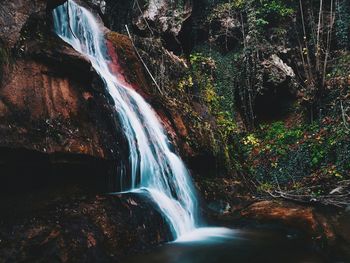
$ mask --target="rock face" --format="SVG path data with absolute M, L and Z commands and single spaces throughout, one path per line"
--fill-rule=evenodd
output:
M 19 59 L 12 65 L 0 91 L 1 146 L 6 147 L 20 147 L 48 153 L 61 152 L 84 154 L 102 158 L 113 156 L 114 144 L 107 146 L 112 140 L 113 132 L 104 120 L 103 113 L 107 113 L 108 105 L 103 103 L 98 93 L 94 88 L 101 89 L 92 83 L 98 79 L 90 70 L 89 64 L 76 54 L 62 53 L 48 63 L 43 63 L 33 60 Z M 60 61 L 59 56 L 64 57 L 68 61 Z M 64 72 L 64 67 L 69 68 L 71 72 Z M 68 60 L 71 54 L 71 61 Z M 84 79 L 84 75 L 89 77 Z M 76 59 L 76 65 L 73 64 Z
M 287 85 L 287 81 L 289 80 L 293 80 L 294 81 L 295 76 L 296 76 L 292 68 L 285 63 L 278 55 L 274 54 L 272 54 L 268 60 L 264 60 L 262 63 L 266 72 L 264 73 L 268 76 L 267 78 L 270 83 L 275 86 L 280 86 L 284 84 Z
M 125 33 L 125 25 L 128 25 L 129 29 L 141 36 L 145 37 L 161 37 L 165 46 L 170 50 L 181 52 L 183 49 L 183 37 L 187 41 L 189 40 L 188 36 L 185 36 L 186 24 L 190 24 L 190 22 L 193 6 L 193 2 L 190 0 L 153 0 L 149 1 L 143 0 L 134 1 L 122 0 L 118 1 L 110 0 L 106 0 L 104 5 L 99 5 L 99 10 L 104 9 L 103 18 L 108 28 L 116 32 Z
M 2 4 L 2 11 L 7 13 L 0 16 L 4 25 L 1 29 L 0 36 L 2 41 L 0 47 L 1 51 L 0 106 L 0 144 L 1 152 L 6 156 L 6 149 L 23 149 L 34 152 L 62 156 L 58 158 L 46 159 L 52 164 L 59 162 L 70 162 L 69 156 L 79 155 L 94 158 L 103 162 L 115 163 L 114 173 L 118 162 L 126 151 L 123 134 L 116 121 L 114 116 L 112 103 L 98 75 L 93 71 L 89 61 L 69 47 L 52 32 L 52 25 L 51 12 L 46 5 L 46 1 L 37 1 L 33 4 L 25 1 L 18 1 L 19 8 L 23 8 L 23 13 L 12 3 Z M 16 13 L 14 20 L 7 16 L 12 13 Z M 3 160 L 0 164 L 12 169 Z M 50 5 L 56 6 L 58 2 L 51 1 Z M 81 157 L 81 166 L 84 167 L 84 161 Z
M 118 32 L 125 32 L 125 25 L 129 25 L 131 29 L 132 23 L 132 16 L 139 14 L 138 10 L 134 9 L 134 1 L 124 0 L 120 0 L 116 1 L 112 0 L 105 0 L 106 5 L 104 7 L 103 19 L 107 27 L 112 30 Z M 99 9 L 101 10 L 103 6 L 99 5 Z
M 177 0 L 173 1 L 169 0 L 150 0 L 145 4 L 141 6 L 145 8 L 141 8 L 142 12 L 135 20 L 135 24 L 139 30 L 154 30 L 159 33 L 169 33 L 177 37 L 182 28 L 183 24 L 190 16 L 192 12 L 192 2 L 190 1 Z M 154 25 L 153 29 L 150 25 Z
M 113 110 L 113 104 L 98 75 L 93 70 L 89 61 L 59 39 L 52 31 L 51 8 L 62 2 L 50 1 L 48 7 L 46 1 L 24 1 L 2 2 L 0 16 L 1 25 L 0 34 L 0 168 L 0 185 L 1 199 L 6 201 L 0 203 L 2 214 L 0 225 L 0 261 L 11 262 L 27 261 L 44 262 L 94 262 L 98 261 L 119 262 L 121 256 L 125 253 L 145 248 L 165 241 L 171 236 L 167 225 L 151 201 L 145 196 L 96 196 L 96 193 L 103 193 L 117 189 L 116 181 L 120 162 L 128 156 L 127 144 Z
M 109 0 L 103 1 L 87 0 L 100 7 L 105 16 L 105 20 L 111 29 L 119 32 L 124 30 L 124 24 L 133 25 L 138 30 L 144 34 L 150 36 L 162 34 L 169 34 L 175 37 L 178 36 L 183 27 L 184 22 L 192 15 L 192 1 L 188 0 L 156 0 L 144 1 L 146 0 L 130 1 L 125 0 L 117 1 Z
M 2 60 L 1 65 L 3 74 L 0 91 L 0 116 L 1 133 L 0 146 L 8 148 L 21 148 L 51 154 L 78 154 L 106 160 L 123 160 L 127 151 L 125 139 L 114 116 L 111 101 L 98 77 L 87 60 L 79 55 L 55 36 L 52 30 L 51 8 L 65 1 L 39 1 L 30 9 L 26 9 L 19 23 L 8 18 L 7 14 L 0 18 L 6 23 L 1 35 L 3 44 L 0 43 Z M 200 157 L 195 163 L 211 158 L 214 151 L 219 152 L 219 148 L 215 149 L 215 136 L 206 125 L 199 125 L 201 117 L 206 124 L 213 123 L 207 109 L 197 103 L 192 104 L 190 97 L 185 92 L 178 89 L 178 82 L 185 78 L 186 66 L 184 62 L 163 47 L 160 41 L 149 38 L 135 38 L 134 40 L 141 56 L 158 83 L 158 90 L 138 57 L 130 40 L 126 36 L 110 34 L 109 50 L 115 49 L 111 55 L 115 72 L 129 83 L 151 103 L 158 113 L 169 135 L 178 146 L 181 153 L 187 159 Z M 163 1 L 159 7 L 152 2 L 147 5 L 147 13 L 151 18 L 164 20 L 166 7 L 185 19 L 191 11 L 191 2 L 173 2 Z M 9 3 L 2 6 L 5 13 L 17 13 L 16 6 Z M 84 6 L 104 6 L 103 1 L 85 1 Z M 180 29 L 166 28 L 176 35 Z M 29 4 L 23 0 L 17 3 L 20 7 Z M 106 14 L 112 4 L 106 1 Z M 154 25 L 160 25 L 161 21 L 156 21 Z M 157 63 L 160 57 L 163 63 Z M 183 11 L 182 15 L 178 14 L 179 10 Z
M 13 47 L 20 37 L 20 33 L 22 28 L 26 23 L 28 19 L 32 14 L 37 13 L 41 13 L 45 11 L 46 5 L 46 1 L 42 0 L 29 1 L 25 0 L 15 0 L 10 2 L 2 0 L 0 3 L 1 4 L 0 11 L 0 22 L 1 26 L 0 31 L 0 39 L 11 47 Z

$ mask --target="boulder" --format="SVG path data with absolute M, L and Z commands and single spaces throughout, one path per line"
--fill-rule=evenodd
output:
M 52 30 L 51 12 L 45 13 L 46 4 L 39 5 L 35 4 L 31 14 L 29 7 L 25 16 L 20 16 L 24 23 L 15 22 L 16 27 L 11 27 L 12 20 L 2 15 L 0 19 L 9 22 L 2 29 L 0 45 L 1 56 L 0 65 L 0 151 L 1 157 L 0 166 L 2 170 L 1 177 L 3 181 L 1 188 L 9 185 L 4 182 L 17 181 L 22 182 L 23 178 L 34 177 L 42 178 L 43 174 L 49 170 L 53 173 L 57 164 L 65 167 L 65 173 L 71 174 L 68 164 L 81 167 L 76 171 L 91 173 L 97 169 L 86 170 L 94 162 L 101 172 L 100 177 L 95 180 L 107 181 L 107 174 L 114 174 L 128 151 L 123 132 L 115 118 L 113 103 L 100 78 L 93 69 L 88 59 L 82 56 L 56 36 Z M 13 8 L 13 12 L 21 13 L 9 2 L 1 6 L 6 10 Z M 18 4 L 32 6 L 24 1 Z M 21 164 L 15 167 L 14 163 Z M 18 154 L 12 154 L 17 150 Z M 23 174 L 24 169 L 27 173 Z
M 256 220 L 260 222 L 276 223 L 295 228 L 302 231 L 312 238 L 322 240 L 326 240 L 329 242 L 334 242 L 336 237 L 333 227 L 329 220 L 321 214 L 317 212 L 315 208 L 307 206 L 303 206 L 287 202 L 267 201 L 260 201 L 253 204 L 242 210 L 240 214 L 243 218 L 247 218 Z
M 98 140 L 97 131 L 92 131 L 88 110 L 88 105 L 92 98 L 93 83 L 96 79 L 87 60 L 66 46 L 63 42 L 51 35 L 45 11 L 46 1 L 18 1 L 14 3 L 2 4 L 0 18 L 2 25 L 0 35 L 3 44 L 2 49 L 7 51 L 7 58 L 1 63 L 3 75 L 0 87 L 0 99 L 1 137 L 0 146 L 5 147 L 20 147 L 49 153 L 56 152 L 67 152 L 84 153 L 100 157 L 104 156 L 111 150 L 102 149 L 100 143 L 95 144 L 87 138 Z M 79 128 L 76 119 L 84 119 L 88 121 Z M 86 75 L 91 77 L 85 78 Z M 90 90 L 85 87 L 89 86 Z
M 140 12 L 139 16 L 134 19 L 134 23 L 139 30 L 144 31 L 153 30 L 159 33 L 169 33 L 174 36 L 178 36 L 182 28 L 184 22 L 191 16 L 192 10 L 192 2 L 187 0 L 186 1 L 180 0 L 151 0 L 146 3 L 140 5 Z
M 296 83 L 295 77 L 296 77 L 294 70 L 288 65 L 276 54 L 272 54 L 269 58 L 269 59 L 262 61 L 262 66 L 264 67 L 265 73 L 267 76 L 267 81 L 271 84 L 276 87 L 278 87 L 282 85 L 288 85 L 289 83 L 294 84 Z
M 17 208 L 12 207 L 3 212 L 0 221 L 0 254 L 1 262 L 123 262 L 123 256 L 133 252 L 148 249 L 158 244 L 169 240 L 171 236 L 170 231 L 166 222 L 150 199 L 145 195 L 134 195 L 130 194 L 120 195 L 75 195 L 65 196 L 61 193 L 52 199 L 43 200 L 32 203 L 25 199 L 19 200 L 20 204 Z

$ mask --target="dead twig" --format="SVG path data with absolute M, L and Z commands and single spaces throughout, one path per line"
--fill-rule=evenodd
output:
M 126 29 L 127 32 L 132 44 L 135 51 L 141 62 L 149 75 L 157 88 L 160 94 L 163 95 L 163 93 L 155 79 L 150 71 L 148 67 L 144 61 L 135 45 L 132 37 L 131 36 L 129 29 L 127 25 L 125 25 Z
M 308 194 L 313 187 L 312 186 L 303 188 L 303 193 L 300 193 L 301 189 L 296 190 L 299 192 L 293 191 L 284 191 L 280 190 L 269 191 L 265 191 L 269 196 L 275 199 L 283 199 L 289 201 L 306 204 L 317 203 L 324 205 L 334 206 L 340 208 L 344 208 L 350 205 L 350 180 L 344 180 L 337 183 L 337 185 L 329 194 L 321 195 Z
M 140 12 L 143 19 L 147 27 L 150 31 L 152 36 L 154 36 L 154 33 L 149 24 L 147 20 L 144 16 L 144 14 L 139 4 L 138 0 L 135 0 L 134 3 L 134 7 L 136 3 L 136 5 L 139 11 Z

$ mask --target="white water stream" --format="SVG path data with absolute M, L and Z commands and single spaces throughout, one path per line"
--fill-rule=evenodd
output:
M 194 187 L 189 174 L 182 160 L 170 148 L 170 143 L 154 111 L 146 101 L 135 91 L 117 79 L 108 65 L 110 59 L 107 54 L 106 40 L 100 25 L 90 11 L 70 0 L 58 7 L 53 11 L 55 32 L 66 42 L 79 52 L 89 58 L 95 70 L 101 77 L 115 104 L 115 108 L 127 139 L 130 151 L 129 160 L 131 168 L 131 175 L 120 174 L 115 176 L 129 176 L 130 185 L 126 187 L 121 191 L 148 192 L 160 209 L 171 227 L 174 238 L 180 241 L 186 241 L 208 237 L 224 236 L 229 231 L 222 228 L 198 228 L 198 206 Z

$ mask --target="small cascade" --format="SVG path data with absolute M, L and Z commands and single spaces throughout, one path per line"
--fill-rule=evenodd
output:
M 170 142 L 155 112 L 151 107 L 137 92 L 115 76 L 108 65 L 111 60 L 107 53 L 106 41 L 102 26 L 97 21 L 90 11 L 80 6 L 72 0 L 68 0 L 66 3 L 56 8 L 53 13 L 55 33 L 79 52 L 89 58 L 94 68 L 104 82 L 105 86 L 115 103 L 115 108 L 127 139 L 129 148 L 129 163 L 131 173 L 116 175 L 122 177 L 128 176 L 129 185 L 123 187 L 122 191 L 147 192 L 159 207 L 171 227 L 174 239 L 180 239 L 181 236 L 185 236 L 185 240 L 191 239 L 189 233 L 194 233 L 194 239 L 204 237 L 206 232 L 209 236 L 216 236 L 216 229 L 202 230 L 198 236 L 198 207 L 196 193 L 188 171 L 183 162 L 175 152 L 171 150 Z M 128 181 L 121 177 L 122 182 Z

